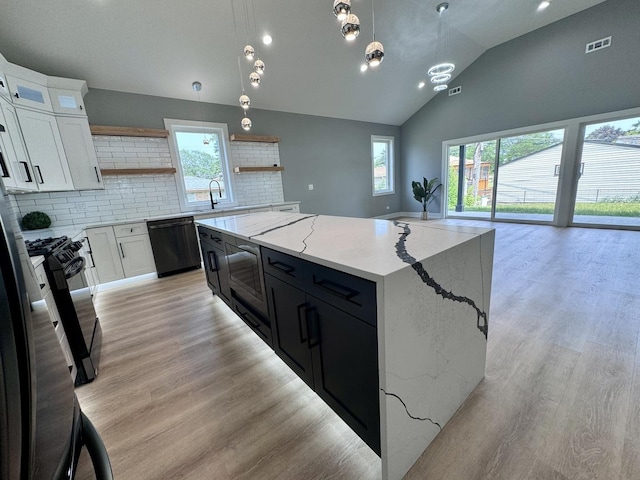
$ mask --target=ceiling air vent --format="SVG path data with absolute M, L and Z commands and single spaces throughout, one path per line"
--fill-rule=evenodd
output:
M 460 93 L 461 93 L 461 86 L 459 86 L 449 89 L 448 94 L 450 96 L 456 95 Z
M 586 47 L 585 53 L 590 53 L 610 46 L 611 44 L 612 37 L 610 35 L 609 37 L 603 38 L 587 44 Z

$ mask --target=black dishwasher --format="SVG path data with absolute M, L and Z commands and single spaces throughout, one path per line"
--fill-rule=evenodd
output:
M 158 277 L 179 273 L 201 267 L 201 261 L 195 225 L 193 217 L 181 217 L 147 222 L 148 230 Z

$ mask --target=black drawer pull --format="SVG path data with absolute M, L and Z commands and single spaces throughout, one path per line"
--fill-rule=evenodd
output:
M 33 182 L 30 171 L 29 170 L 28 165 L 26 161 L 25 161 L 18 162 L 23 165 L 27 178 L 25 181 L 25 183 L 29 183 Z
M 34 167 L 37 171 L 39 175 L 40 179 L 40 184 L 44 184 L 45 183 L 43 177 L 41 170 L 39 165 L 34 165 Z
M 272 267 L 276 269 L 281 271 L 286 274 L 292 276 L 294 276 L 290 274 L 295 271 L 295 267 L 293 267 L 287 264 L 280 261 L 271 261 L 271 259 L 268 259 L 268 264 Z
M 305 317 L 307 325 L 308 332 L 308 336 L 307 340 L 309 348 L 312 348 L 320 344 L 320 339 L 319 316 L 316 307 L 310 307 L 305 312 Z
M 299 335 L 301 345 L 302 343 L 308 342 L 308 333 L 306 317 L 309 310 L 308 305 L 305 301 L 305 303 L 298 305 L 297 309 L 298 313 Z M 304 308 L 304 318 L 303 316 L 302 311 Z
M 213 273 L 218 272 L 217 258 L 214 252 L 208 250 L 207 254 L 209 259 L 209 271 Z
M 243 318 L 250 324 L 255 328 L 257 329 L 259 328 L 259 324 L 258 323 L 254 323 L 249 315 L 249 314 L 246 313 L 241 311 L 237 308 L 236 309 L 241 316 Z
M 313 283 L 324 290 L 345 300 L 355 304 L 360 305 L 358 303 L 353 301 L 353 297 L 357 296 L 360 292 L 357 291 L 343 285 L 325 279 L 317 281 L 314 274 Z
M 10 177 L 7 166 L 6 166 L 4 158 L 2 153 L 0 150 L 0 167 L 2 171 L 2 178 L 6 178 Z M 1 128 L 1 124 L 0 126 Z
M 200 236 L 205 237 L 209 236 L 208 235 L 206 232 L 200 231 L 198 232 Z

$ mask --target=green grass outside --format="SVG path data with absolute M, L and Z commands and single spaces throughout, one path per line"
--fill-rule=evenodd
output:
M 611 216 L 626 217 L 640 217 L 640 202 L 630 203 L 615 203 L 577 203 L 575 209 L 575 215 Z M 503 213 L 542 214 L 554 214 L 554 203 L 515 203 L 513 204 L 498 204 L 495 211 Z M 479 206 L 465 207 L 463 211 L 470 212 L 491 212 L 491 205 L 483 207 Z M 455 206 L 449 206 L 449 210 L 455 210 Z

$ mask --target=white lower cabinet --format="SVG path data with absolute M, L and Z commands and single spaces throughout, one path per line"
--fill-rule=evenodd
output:
M 154 272 L 156 269 L 148 233 L 144 222 L 123 225 L 92 228 L 86 230 L 99 283 L 105 283 L 130 277 Z

